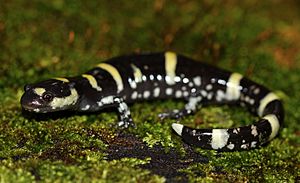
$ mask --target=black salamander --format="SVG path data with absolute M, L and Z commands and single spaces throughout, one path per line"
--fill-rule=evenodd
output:
M 191 114 L 196 111 L 199 105 L 212 104 L 238 104 L 247 108 L 261 118 L 258 121 L 250 125 L 236 128 L 224 129 L 195 129 L 176 123 L 172 124 L 172 129 L 188 143 L 207 149 L 212 149 L 222 151 L 226 151 L 250 149 L 266 143 L 276 136 L 284 119 L 284 113 L 282 103 L 276 95 L 263 86 L 245 78 L 241 75 L 237 73 L 232 73 L 201 63 L 192 60 L 186 57 L 170 52 L 141 55 L 135 55 L 112 58 L 81 75 L 76 77 L 59 78 L 51 79 L 34 84 L 26 85 L 24 88 L 25 92 L 21 99 L 21 105 L 26 110 L 38 113 L 44 113 L 64 110 L 87 111 L 98 111 L 107 107 L 116 107 L 118 111 L 120 121 L 117 126 L 126 128 L 133 124 L 129 109 L 127 104 L 143 100 L 174 98 L 179 99 L 186 99 L 187 103 L 183 109 L 176 109 L 166 113 L 158 114 L 162 118 L 179 118 Z

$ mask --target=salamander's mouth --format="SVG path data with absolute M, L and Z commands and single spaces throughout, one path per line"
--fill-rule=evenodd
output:
M 43 110 L 40 108 L 36 108 L 30 105 L 22 104 L 22 108 L 27 111 L 31 112 L 40 113 L 45 113 L 44 110 Z
M 45 108 L 40 106 L 38 107 L 34 104 L 30 103 L 27 103 L 21 102 L 22 108 L 27 111 L 32 112 L 40 113 L 44 113 L 46 112 Z

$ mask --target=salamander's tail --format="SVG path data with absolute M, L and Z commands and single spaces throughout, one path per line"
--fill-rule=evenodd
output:
M 206 149 L 212 149 L 214 150 L 225 151 L 244 150 L 254 148 L 260 145 L 264 144 L 274 138 L 278 133 L 281 125 L 282 125 L 284 116 L 284 112 L 282 103 L 274 93 L 271 92 L 266 95 L 260 101 L 260 105 L 258 106 L 257 113 L 261 118 L 256 122 L 251 125 L 236 128 L 222 129 L 196 129 L 185 126 L 177 123 L 173 123 L 172 127 L 175 132 L 182 137 L 184 141 L 190 144 Z

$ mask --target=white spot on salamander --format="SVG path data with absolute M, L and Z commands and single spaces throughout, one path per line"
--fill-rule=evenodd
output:
M 187 84 L 188 82 L 189 84 L 189 79 L 187 78 L 183 78 L 183 83 Z
M 108 96 L 101 99 L 101 100 L 97 102 L 98 106 L 100 107 L 107 104 L 112 104 L 114 101 L 114 96 Z
M 256 147 L 257 142 L 256 141 L 252 141 L 254 142 L 251 142 L 251 146 L 252 148 Z
M 230 143 L 231 144 L 227 145 L 227 148 L 231 150 L 234 149 L 235 145 Z
M 147 80 L 147 78 L 144 74 L 142 77 L 142 81 L 146 82 Z
M 166 91 L 167 96 L 168 95 L 172 95 L 173 91 L 173 89 L 171 88 L 167 88 Z
M 181 98 L 182 96 L 182 91 L 181 90 L 177 90 L 175 93 L 175 97 L 177 98 Z
M 136 99 L 138 94 L 137 91 L 134 91 L 131 96 L 131 99 L 135 100 Z
M 150 80 L 153 81 L 155 77 L 153 77 L 155 76 L 151 74 L 149 77 Z
M 192 136 L 196 136 L 196 130 L 192 130 Z
M 193 82 L 194 82 L 196 86 L 200 86 L 201 84 L 201 77 L 199 76 L 197 76 L 193 78 Z
M 212 136 L 211 147 L 214 149 L 220 149 L 224 147 L 227 143 L 229 138 L 229 134 L 226 129 L 212 129 Z
M 211 90 L 213 88 L 212 84 L 208 84 L 207 86 L 206 84 L 206 90 Z
M 217 90 L 216 95 L 216 99 L 218 102 L 222 101 L 225 97 L 225 92 L 221 90 Z
M 255 88 L 257 89 L 254 89 L 253 93 L 256 95 L 258 95 L 260 93 L 260 89 L 259 88 Z
M 197 89 L 196 91 L 196 88 L 192 88 L 191 91 L 191 93 L 196 93 Z
M 178 76 L 175 76 L 174 80 L 176 81 L 174 82 L 180 82 L 181 80 L 182 79 Z
M 248 143 L 246 144 L 242 144 L 241 147 L 243 149 L 248 149 L 249 148 L 249 144 Z
M 233 133 L 238 134 L 240 132 L 240 128 L 235 128 L 234 130 L 233 128 Z
M 255 125 L 251 125 L 251 133 L 255 138 L 258 134 L 257 127 Z
M 251 98 L 249 102 L 252 106 L 253 104 L 254 106 L 255 100 Z
M 189 92 L 188 91 L 184 91 L 183 94 L 184 98 L 185 97 L 189 96 Z
M 128 78 L 128 82 L 131 88 L 134 89 L 137 87 L 137 83 L 133 80 L 130 78 Z
M 161 88 L 157 87 L 153 90 L 153 95 L 154 97 L 158 97 L 160 93 L 160 89 Z
M 85 107 L 81 108 L 81 110 L 85 111 L 89 109 L 90 107 L 90 105 L 86 105 Z
M 158 81 L 161 81 L 162 80 L 162 76 L 160 75 L 158 75 L 156 76 Z
M 145 99 L 149 98 L 150 94 L 150 91 L 144 91 L 143 96 Z
M 200 91 L 200 92 L 203 97 L 206 97 L 207 95 L 207 91 L 203 90 Z
M 210 100 L 213 98 L 213 92 L 209 92 L 207 96 L 207 99 Z

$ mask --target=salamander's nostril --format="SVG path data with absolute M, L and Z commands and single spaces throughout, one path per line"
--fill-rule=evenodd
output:
M 27 91 L 31 89 L 33 87 L 31 85 L 27 84 L 24 86 L 24 91 Z

